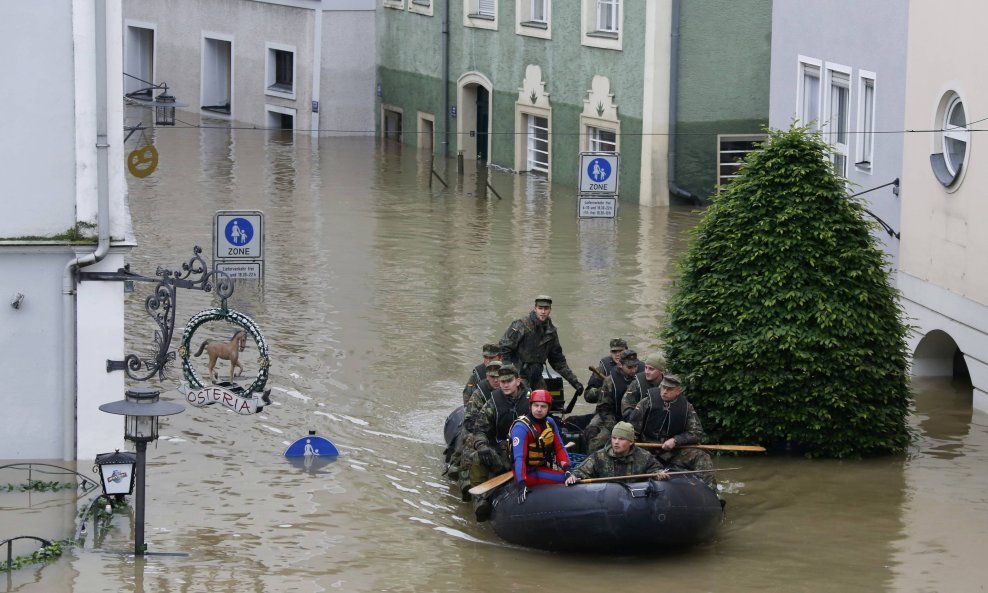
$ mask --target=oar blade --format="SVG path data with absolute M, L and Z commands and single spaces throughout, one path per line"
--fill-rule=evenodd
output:
M 506 472 L 473 487 L 468 490 L 470 494 L 475 496 L 483 494 L 506 483 L 511 480 L 514 472 Z

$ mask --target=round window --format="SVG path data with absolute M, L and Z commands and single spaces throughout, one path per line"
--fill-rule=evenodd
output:
M 934 145 L 939 151 L 931 155 L 931 162 L 935 176 L 945 187 L 954 188 L 959 184 L 967 155 L 969 151 L 968 146 L 971 138 L 964 103 L 960 96 L 955 92 L 951 91 L 944 95 L 938 108 L 936 123 L 938 129 L 936 133 L 937 137 Z

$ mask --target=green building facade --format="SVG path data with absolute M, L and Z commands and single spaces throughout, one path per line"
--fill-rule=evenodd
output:
M 771 0 L 477 0 L 381 0 L 377 22 L 378 48 L 378 129 L 381 135 L 449 157 L 458 154 L 504 168 L 546 175 L 558 184 L 577 186 L 580 151 L 616 151 L 620 153 L 620 198 L 650 205 L 669 204 L 669 151 L 673 149 L 675 181 L 682 191 L 679 198 L 705 198 L 714 190 L 718 176 L 718 134 L 758 134 L 767 123 L 771 18 Z M 670 119 L 670 106 L 679 116 Z M 448 17 L 448 36 L 442 31 Z

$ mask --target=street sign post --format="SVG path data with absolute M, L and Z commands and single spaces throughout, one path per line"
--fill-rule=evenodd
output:
M 580 173 L 579 194 L 607 195 L 618 195 L 619 164 L 620 154 L 612 152 L 581 152 L 580 157 Z
M 264 212 L 253 210 L 222 210 L 215 213 L 213 229 L 214 245 L 214 270 L 225 272 L 235 279 L 260 279 L 263 275 L 264 245 Z

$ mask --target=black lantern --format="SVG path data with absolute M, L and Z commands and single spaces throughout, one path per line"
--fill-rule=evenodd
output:
M 116 451 L 112 453 L 103 453 L 96 456 L 95 462 L 101 477 L 104 494 L 108 496 L 113 495 L 121 496 L 130 495 L 133 491 L 135 480 L 135 467 L 138 461 L 134 453 Z
M 156 98 L 154 102 L 155 116 L 156 125 L 164 125 L 175 126 L 175 109 L 178 104 L 175 97 L 169 93 L 167 83 L 162 83 L 162 91 Z
M 108 413 L 125 416 L 125 439 L 135 442 L 137 449 L 135 475 L 137 491 L 136 495 L 135 538 L 135 556 L 143 556 L 147 550 L 144 541 L 144 507 L 146 451 L 147 443 L 158 439 L 158 417 L 176 414 L 184 410 L 183 406 L 175 403 L 159 401 L 160 391 L 152 388 L 135 388 L 125 391 L 125 400 L 108 403 L 100 406 L 100 410 Z

